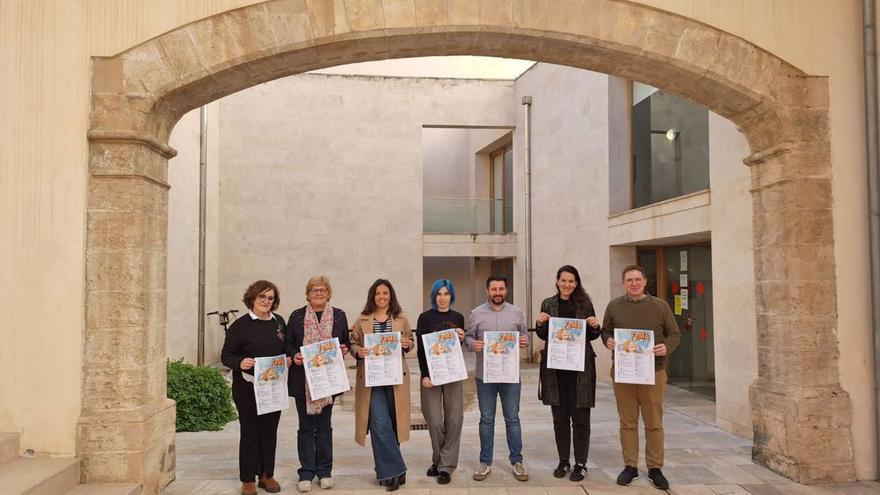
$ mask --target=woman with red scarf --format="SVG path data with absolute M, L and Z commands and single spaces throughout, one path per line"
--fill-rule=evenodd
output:
M 286 335 L 286 352 L 294 358 L 289 377 L 289 393 L 295 399 L 299 420 L 297 447 L 301 466 L 298 471 L 299 479 L 297 486 L 298 493 L 311 491 L 313 480 L 317 477 L 321 489 L 333 488 L 332 469 L 332 436 L 331 417 L 335 396 L 312 401 L 306 382 L 302 355 L 299 350 L 302 346 L 337 337 L 344 355 L 350 344 L 347 318 L 343 310 L 332 307 L 329 302 L 332 295 L 330 280 L 324 276 L 315 276 L 308 281 L 305 292 L 307 305 L 292 312 L 288 320 L 288 329 Z

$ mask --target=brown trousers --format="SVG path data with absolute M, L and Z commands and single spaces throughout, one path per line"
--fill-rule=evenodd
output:
M 620 423 L 620 429 L 619 433 L 624 463 L 628 466 L 638 467 L 639 449 L 639 440 L 638 427 L 640 412 L 644 423 L 646 443 L 645 456 L 647 468 L 663 468 L 664 458 L 663 402 L 667 378 L 666 370 L 658 370 L 655 376 L 655 385 L 642 385 L 613 383 Z M 612 381 L 614 375 L 612 369 Z

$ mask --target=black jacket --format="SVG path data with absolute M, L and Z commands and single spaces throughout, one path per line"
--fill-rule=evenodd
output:
M 303 345 L 304 333 L 304 319 L 306 312 L 306 306 L 293 311 L 288 320 L 285 344 L 285 351 L 288 355 L 295 356 Z M 288 386 L 290 396 L 301 399 L 305 399 L 305 376 L 304 367 L 294 364 L 290 367 Z M 349 328 L 345 312 L 338 308 L 333 307 L 333 323 L 332 336 L 339 339 L 340 345 L 344 345 L 350 348 Z
M 575 372 L 577 376 L 577 402 L 576 407 L 594 407 L 595 403 L 596 376 L 595 355 L 591 345 L 587 344 L 585 355 L 585 364 L 583 372 Z M 560 402 L 556 370 L 546 368 L 546 347 L 541 351 L 539 399 L 546 405 L 558 406 Z M 543 300 L 540 311 L 555 317 L 559 316 L 559 306 L 558 294 Z M 549 321 L 541 325 L 536 325 L 536 335 L 546 342 L 548 336 Z M 574 315 L 579 319 L 585 319 L 591 316 L 595 316 L 595 311 L 591 302 L 583 313 Z M 589 341 L 594 340 L 600 336 L 600 331 L 587 325 L 588 337 Z

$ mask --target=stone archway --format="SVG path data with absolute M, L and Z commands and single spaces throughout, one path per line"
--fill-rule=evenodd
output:
M 89 148 L 86 320 L 81 418 L 78 426 L 77 449 L 86 482 L 126 481 L 142 483 L 145 493 L 156 493 L 172 479 L 174 467 L 174 406 L 165 396 L 165 351 L 164 346 L 167 201 L 167 160 L 176 153 L 166 144 L 172 127 L 186 111 L 261 82 L 318 68 L 368 60 L 435 55 L 471 54 L 529 59 L 582 68 L 639 80 L 690 98 L 734 122 L 746 135 L 753 154 L 744 160 L 752 174 L 759 379 L 751 386 L 755 460 L 801 483 L 854 479 L 851 403 L 839 382 L 836 322 L 835 282 L 827 80 L 810 76 L 744 40 L 692 20 L 620 0 L 495 0 L 406 2 L 397 0 L 273 0 L 210 17 L 178 28 L 117 55 L 93 60 Z

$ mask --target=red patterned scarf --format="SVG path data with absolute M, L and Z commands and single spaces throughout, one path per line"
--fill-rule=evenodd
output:
M 315 311 L 310 305 L 306 305 L 306 313 L 304 319 L 304 335 L 303 344 L 307 345 L 332 338 L 332 332 L 334 320 L 333 315 L 333 308 L 328 303 L 323 310 L 321 321 L 319 322 Z M 320 414 L 323 408 L 328 405 L 333 404 L 333 400 L 332 396 L 313 401 L 308 387 L 305 388 L 306 398 L 306 409 L 308 415 L 316 415 Z

